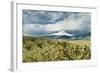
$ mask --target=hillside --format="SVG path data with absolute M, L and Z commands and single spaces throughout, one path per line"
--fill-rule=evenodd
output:
M 65 61 L 74 60 L 86 60 L 91 59 L 91 51 L 90 47 L 91 45 L 89 40 L 67 40 L 63 39 L 65 40 L 61 39 L 63 40 L 59 39 L 61 40 L 57 39 L 51 39 L 45 38 L 41 37 L 43 38 L 37 37 L 25 37 L 24 35 L 23 40 L 23 62 L 38 62 L 42 61 L 40 62 L 49 61 L 58 61 L 67 60 Z

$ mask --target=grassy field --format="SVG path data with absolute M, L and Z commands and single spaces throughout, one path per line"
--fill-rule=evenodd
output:
M 65 61 L 74 60 L 86 60 L 91 59 L 91 51 L 90 47 L 91 45 L 90 40 L 68 40 L 62 39 L 64 40 L 59 39 L 61 40 L 57 39 L 53 39 L 33 37 L 23 37 L 23 62 L 37 62 L 52 61 L 58 61 L 67 60 Z

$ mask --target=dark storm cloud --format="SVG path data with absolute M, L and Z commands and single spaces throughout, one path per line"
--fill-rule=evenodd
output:
M 23 10 L 22 16 L 23 24 L 23 31 L 24 35 L 43 35 L 47 34 L 51 32 L 57 31 L 68 30 L 68 31 L 70 30 L 72 31 L 77 30 L 85 32 L 90 32 L 91 30 L 90 31 L 91 25 L 91 13 L 81 12 L 64 12 L 54 11 L 50 11 L 34 10 Z

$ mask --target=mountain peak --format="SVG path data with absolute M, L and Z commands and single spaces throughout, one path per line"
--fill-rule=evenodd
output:
M 64 35 L 69 36 L 73 36 L 73 35 L 68 33 L 64 31 L 60 31 L 56 33 L 51 34 L 54 35 L 60 35 L 60 36 Z

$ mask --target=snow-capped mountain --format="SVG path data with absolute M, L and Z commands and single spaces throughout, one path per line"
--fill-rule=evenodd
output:
M 52 34 L 50 35 L 62 36 L 73 36 L 73 35 L 68 33 L 64 31 L 60 31 Z
M 73 34 L 68 33 L 65 31 L 56 31 L 58 32 L 54 32 L 50 34 L 47 36 L 45 37 L 54 38 L 61 39 L 72 38 L 73 36 Z

